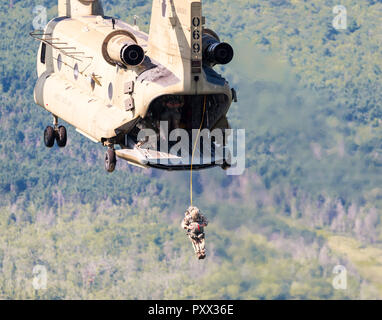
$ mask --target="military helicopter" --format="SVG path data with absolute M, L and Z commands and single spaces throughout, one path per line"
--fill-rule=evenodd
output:
M 224 78 L 213 69 L 215 65 L 226 64 L 232 60 L 234 52 L 230 45 L 221 41 L 215 32 L 204 27 L 205 19 L 202 14 L 202 0 L 153 0 L 150 29 L 149 34 L 142 32 L 136 24 L 132 25 L 105 15 L 100 0 L 58 0 L 58 17 L 51 20 L 42 31 L 34 31 L 30 35 L 40 42 L 37 58 L 38 79 L 34 91 L 34 101 L 53 115 L 53 126 L 47 126 L 44 132 L 44 144 L 50 148 L 56 143 L 60 147 L 66 147 L 67 129 L 59 123 L 59 118 L 75 127 L 77 131 L 94 142 L 103 144 L 107 149 L 105 157 L 105 168 L 109 173 L 114 171 L 118 157 L 134 165 L 169 170 L 190 170 L 190 157 L 184 158 L 161 149 L 149 139 L 141 140 L 138 133 L 149 128 L 158 136 L 153 140 L 158 142 L 161 128 L 160 123 L 166 120 L 170 129 L 183 129 L 190 133 L 193 129 L 229 129 L 226 115 L 233 100 L 236 101 L 236 93 Z M 216 153 L 210 148 L 214 156 L 195 164 L 193 169 L 202 169 L 218 165 Z M 163 162 L 162 159 L 180 159 L 176 164 Z M 221 167 L 227 167 L 227 162 L 218 162 Z

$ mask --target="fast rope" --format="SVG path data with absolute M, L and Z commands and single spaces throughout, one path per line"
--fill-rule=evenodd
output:
M 194 155 L 199 137 L 204 120 L 205 113 L 206 109 L 206 99 L 207 97 L 205 95 L 204 100 L 203 111 L 202 118 L 198 132 L 194 145 L 192 155 L 191 161 L 190 178 L 190 205 L 193 206 L 193 186 L 192 182 L 193 174 L 193 161 Z

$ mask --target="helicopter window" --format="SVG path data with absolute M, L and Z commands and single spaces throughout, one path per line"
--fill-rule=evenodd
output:
M 96 85 L 94 78 L 95 76 L 93 72 L 90 78 L 90 83 L 92 91 L 94 91 L 95 87 L 95 83 Z
M 41 51 L 41 55 L 40 59 L 41 63 L 45 64 L 46 48 L 46 44 L 44 43 L 42 43 Z
M 110 83 L 108 89 L 108 96 L 111 101 L 113 97 L 113 87 L 112 83 Z
M 62 58 L 61 54 L 59 54 L 57 60 L 57 67 L 59 71 L 61 70 L 62 66 Z
M 79 75 L 79 70 L 77 62 L 74 67 L 74 76 L 75 80 L 77 80 Z

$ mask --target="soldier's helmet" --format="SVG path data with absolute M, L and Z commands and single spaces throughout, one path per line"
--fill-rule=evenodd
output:
M 191 216 L 193 221 L 195 221 L 199 220 L 200 214 L 200 212 L 198 208 L 194 207 L 194 208 L 191 212 Z
M 197 208 L 193 206 L 189 206 L 186 212 L 186 213 L 191 214 L 194 209 L 198 209 Z

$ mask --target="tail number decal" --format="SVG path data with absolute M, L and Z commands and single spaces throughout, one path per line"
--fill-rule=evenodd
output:
M 201 61 L 202 59 L 202 40 L 201 36 L 202 32 L 202 10 L 201 3 L 199 2 L 195 2 L 191 4 L 191 37 L 192 35 L 191 44 L 191 48 L 192 52 L 191 53 L 193 62 L 194 61 Z

